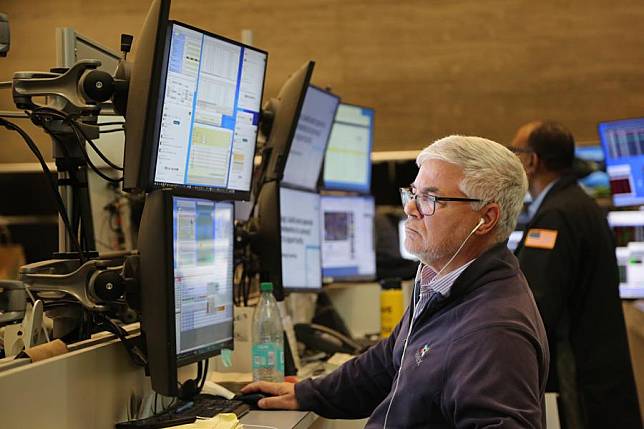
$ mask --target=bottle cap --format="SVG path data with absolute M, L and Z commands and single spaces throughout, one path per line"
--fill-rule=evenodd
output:
M 263 282 L 261 283 L 260 284 L 260 292 L 272 292 L 273 290 L 273 286 L 272 282 Z

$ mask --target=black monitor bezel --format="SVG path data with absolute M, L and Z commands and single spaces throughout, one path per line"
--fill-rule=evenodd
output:
M 374 214 L 372 225 L 372 249 L 374 260 L 374 270 L 373 274 L 363 274 L 343 276 L 324 276 L 324 256 L 321 250 L 321 268 L 323 285 L 334 283 L 368 282 L 377 280 L 376 254 L 375 225 L 375 210 L 376 208 L 374 195 L 366 194 L 346 194 L 342 195 L 336 194 L 320 194 L 320 211 L 321 219 L 324 212 L 322 206 L 322 200 L 325 198 L 334 198 L 347 199 L 354 198 L 369 199 L 372 201 L 374 210 L 373 214 Z M 321 247 L 324 240 L 324 226 L 322 218 L 320 224 L 320 231 L 322 235 L 320 238 Z
M 373 119 L 370 125 L 369 159 L 368 163 L 369 167 L 368 182 L 366 188 L 351 188 L 329 187 L 325 184 L 324 175 L 324 169 L 326 161 L 326 150 L 325 152 L 324 161 L 321 168 L 318 183 L 319 190 L 337 191 L 360 194 L 361 195 L 368 194 L 370 193 L 372 178 L 372 165 L 371 154 L 373 153 L 373 149 L 375 138 L 375 115 L 376 109 L 372 107 L 353 103 L 349 103 L 341 101 L 336 112 L 336 119 L 337 117 L 337 110 L 339 110 L 340 104 L 365 109 L 370 109 L 373 113 Z M 331 132 L 328 140 L 330 141 Z M 328 141 L 327 143 L 327 150 L 328 148 Z M 335 125 L 335 118 L 334 123 Z
M 247 49 L 264 54 L 266 58 L 260 98 L 260 106 L 259 113 L 261 122 L 261 105 L 264 94 L 268 61 L 268 52 L 260 49 L 176 20 L 168 20 L 165 32 L 162 61 L 160 66 L 159 83 L 156 94 L 159 102 L 155 104 L 155 109 L 152 124 L 152 136 L 148 151 L 149 159 L 147 166 L 147 173 L 145 177 L 144 189 L 149 192 L 155 189 L 171 188 L 181 195 L 209 198 L 214 196 L 220 199 L 249 201 L 252 188 L 252 173 L 249 182 L 248 190 L 237 190 L 225 188 L 208 188 L 200 186 L 184 185 L 156 182 L 154 178 L 156 171 L 156 161 L 158 153 L 159 138 L 163 107 L 168 71 L 168 64 L 171 44 L 172 30 L 176 25 L 192 30 L 213 38 Z M 253 151 L 253 159 L 256 153 L 259 131 L 258 126 Z
M 150 125 L 154 121 L 158 105 L 151 95 L 159 92 L 160 73 L 155 73 L 161 66 L 166 35 L 169 20 L 170 0 L 153 0 L 143 25 L 136 48 L 137 59 L 133 64 L 128 84 L 127 106 L 125 115 L 126 123 L 123 168 L 123 190 L 132 192 L 145 191 L 145 178 L 148 174 L 149 164 L 149 152 L 146 148 L 152 129 Z M 135 101 L 143 98 L 144 109 L 135 109 Z M 158 12 L 157 16 L 152 14 Z
M 177 368 L 219 355 L 224 348 L 234 349 L 234 326 L 231 321 L 233 329 L 233 337 L 217 345 L 217 348 L 182 356 L 177 356 L 174 283 L 173 202 L 175 197 L 183 198 L 187 196 L 176 194 L 173 189 L 161 189 L 152 192 L 146 198 L 147 212 L 145 208 L 141 226 L 139 243 L 141 266 L 140 286 L 141 290 L 142 314 L 141 328 L 146 344 L 149 370 L 153 388 L 156 392 L 170 396 L 179 395 Z M 213 197 L 207 198 L 193 194 L 191 197 L 212 201 L 216 204 L 226 203 L 235 204 L 231 201 L 223 201 Z M 234 254 L 234 239 L 233 246 L 231 260 Z
M 293 134 L 289 143 L 281 175 L 281 183 L 290 189 L 318 192 L 319 190 L 319 178 L 323 173 L 326 152 L 329 142 L 333 125 L 339 107 L 342 102 L 341 97 L 328 90 L 316 85 L 309 83 L 307 89 L 307 93 L 309 87 L 332 96 L 338 101 L 334 112 L 331 126 L 324 145 L 324 149 L 318 173 L 317 179 L 313 188 L 309 188 L 304 186 L 300 186 L 295 183 L 285 182 L 283 179 L 286 168 L 291 151 L 293 141 L 300 120 L 303 107 L 306 100 L 306 96 L 302 99 L 302 103 L 299 109 L 298 120 L 293 130 Z
M 299 121 L 299 118 L 306 94 L 306 90 L 310 84 L 311 79 L 315 65 L 315 61 L 309 60 L 288 77 L 280 89 L 276 99 L 279 103 L 275 111 L 270 133 L 266 143 L 266 149 L 270 150 L 270 155 L 265 167 L 265 171 L 261 172 L 262 176 L 260 186 L 267 182 L 275 181 L 281 181 L 283 177 L 286 162 Z M 293 80 L 297 78 L 302 70 L 304 74 L 302 82 L 303 86 L 300 89 L 293 113 L 298 119 L 292 118 L 288 121 L 280 116 L 280 110 L 283 109 L 281 97 L 285 95 L 282 93 L 288 89 Z M 290 124 L 290 128 L 287 130 L 285 142 L 275 141 L 275 128 L 276 124 L 281 124 L 282 120 Z M 276 149 L 282 149 L 282 152 L 276 151 Z

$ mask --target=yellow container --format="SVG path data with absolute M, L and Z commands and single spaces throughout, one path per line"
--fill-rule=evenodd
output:
M 402 289 L 398 288 L 393 289 L 382 289 L 380 299 L 381 305 L 381 330 L 380 334 L 381 338 L 387 338 L 391 333 L 402 317 L 404 311 L 403 296 Z

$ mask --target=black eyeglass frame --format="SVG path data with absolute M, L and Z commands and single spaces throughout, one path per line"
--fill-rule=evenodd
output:
M 435 213 L 436 203 L 439 202 L 482 202 L 483 200 L 475 198 L 461 197 L 445 197 L 428 194 L 417 194 L 413 193 L 412 188 L 406 187 L 408 188 L 399 188 L 403 209 L 410 200 L 415 200 L 416 209 L 422 216 L 431 216 Z M 421 208 L 422 201 L 425 200 L 432 203 L 430 212 L 425 213 Z M 419 205 L 419 198 L 421 202 Z

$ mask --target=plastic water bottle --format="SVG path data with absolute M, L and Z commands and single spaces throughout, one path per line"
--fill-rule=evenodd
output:
M 254 313 L 253 320 L 253 332 L 252 355 L 253 381 L 265 381 L 280 382 L 284 380 L 284 360 L 283 329 L 280 315 L 276 300 L 273 295 L 273 285 L 269 282 L 265 282 L 260 285 L 261 296 Z

